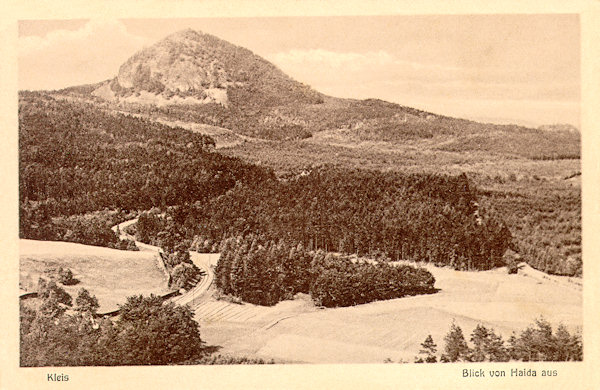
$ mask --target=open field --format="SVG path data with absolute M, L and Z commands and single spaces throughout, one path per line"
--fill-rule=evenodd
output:
M 65 286 L 65 290 L 75 299 L 80 288 L 85 288 L 97 297 L 100 305 L 99 312 L 105 312 L 117 309 L 117 305 L 124 303 L 128 296 L 139 294 L 163 294 L 167 292 L 167 280 L 159 265 L 156 252 L 143 250 L 138 252 L 125 251 L 65 242 L 55 242 L 20 239 L 20 281 L 21 289 L 27 292 L 36 290 L 38 277 L 42 275 L 46 269 L 59 266 L 71 269 L 75 278 L 81 282 L 72 286 Z
M 204 134 L 212 137 L 215 141 L 215 147 L 218 149 L 225 147 L 232 147 L 252 138 L 236 133 L 228 129 L 212 125 L 176 120 L 170 120 L 162 118 L 158 118 L 154 121 L 174 128 L 177 127 L 189 130 L 193 132 Z M 133 116 L 139 118 L 154 120 L 148 115 L 133 113 L 135 114 L 120 111 L 116 111 L 120 113 Z M 58 95 L 57 98 L 61 99 L 69 99 L 69 97 Z
M 437 294 L 396 299 L 351 307 L 319 310 L 312 305 L 307 297 L 281 303 L 269 309 L 246 304 L 241 305 L 210 299 L 195 306 L 196 318 L 200 321 L 202 337 L 210 345 L 221 345 L 223 352 L 294 362 L 327 363 L 380 363 L 388 358 L 394 361 L 412 361 L 427 335 L 431 334 L 439 349 L 443 349 L 443 338 L 453 321 L 460 325 L 467 339 L 478 322 L 493 328 L 506 340 L 513 331 L 518 333 L 542 316 L 555 326 L 562 322 L 573 331 L 583 326 L 581 279 L 549 276 L 525 266 L 517 275 L 508 275 L 504 268 L 483 272 L 461 272 L 443 268 L 427 267 L 436 277 Z

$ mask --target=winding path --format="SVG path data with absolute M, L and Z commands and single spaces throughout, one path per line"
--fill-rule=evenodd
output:
M 190 258 L 192 262 L 204 275 L 199 283 L 193 288 L 183 294 L 173 298 L 172 302 L 182 305 L 186 305 L 192 306 L 204 300 L 209 298 L 206 293 L 214 281 L 214 273 L 212 267 L 217 261 L 219 254 L 201 254 L 190 250 Z M 118 229 L 120 239 L 128 239 L 134 241 L 138 248 L 145 250 L 161 253 L 162 249 L 156 246 L 146 244 L 136 240 L 135 237 L 127 233 L 125 229 L 138 222 L 138 217 L 121 223 L 112 227 L 112 230 L 116 232 Z M 160 265 L 164 272 L 168 275 L 163 263 L 159 260 Z

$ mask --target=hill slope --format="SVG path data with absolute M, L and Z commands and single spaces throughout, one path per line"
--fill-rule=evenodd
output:
M 447 117 L 375 99 L 359 100 L 335 98 L 324 95 L 290 78 L 274 65 L 244 48 L 236 46 L 211 35 L 188 29 L 171 35 L 151 46 L 136 53 L 123 64 L 115 78 L 95 85 L 69 88 L 59 92 L 92 98 L 118 109 L 159 118 L 219 126 L 247 136 L 277 140 L 308 138 L 317 132 L 332 131 L 339 137 L 362 141 L 404 142 L 408 139 L 420 139 L 438 136 L 462 136 L 483 134 L 512 140 L 505 145 L 496 141 L 494 148 L 503 153 L 512 153 L 511 145 L 523 135 L 525 141 L 550 137 L 547 143 L 564 145 L 565 151 L 546 153 L 561 158 L 579 158 L 579 135 L 569 131 L 549 132 L 510 125 L 494 125 Z M 460 149 L 479 150 L 468 138 L 451 147 Z M 556 142 L 552 142 L 553 137 L 559 137 Z

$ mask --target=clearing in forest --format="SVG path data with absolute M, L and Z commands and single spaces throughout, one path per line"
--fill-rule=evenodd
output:
M 65 286 L 65 290 L 75 299 L 80 288 L 86 288 L 91 294 L 96 296 L 100 304 L 99 313 L 106 312 L 117 309 L 117 305 L 125 302 L 127 296 L 136 295 L 163 294 L 167 292 L 167 279 L 160 267 L 156 251 L 126 251 L 66 242 L 43 241 L 20 239 L 20 285 L 22 292 L 29 292 L 36 291 L 38 278 L 44 275 L 46 270 L 61 267 L 70 269 L 79 283 L 72 286 Z

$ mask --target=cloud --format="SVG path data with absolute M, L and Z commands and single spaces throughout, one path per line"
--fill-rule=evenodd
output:
M 390 91 L 409 93 L 423 97 L 437 97 L 469 99 L 505 99 L 516 100 L 535 99 L 542 100 L 575 101 L 579 100 L 579 83 L 567 83 L 541 71 L 537 72 L 500 68 L 491 66 L 465 67 L 450 66 L 434 63 L 424 63 L 405 61 L 385 51 L 375 51 L 362 53 L 352 52 L 338 52 L 319 49 L 293 50 L 276 53 L 268 57 L 285 72 L 297 79 L 325 92 L 344 97 L 382 97 L 382 94 L 389 95 Z
M 365 53 L 347 52 L 337 52 L 320 49 L 301 50 L 293 49 L 289 51 L 277 53 L 269 57 L 274 63 L 286 66 L 322 66 L 336 69 L 341 68 L 348 70 L 359 70 L 371 66 L 379 66 L 388 65 L 394 62 L 394 57 L 385 51 L 369 52 Z
M 42 37 L 36 36 L 19 37 L 19 89 L 56 89 L 74 85 L 98 82 L 115 76 L 121 63 L 147 43 L 145 39 L 129 33 L 126 28 L 120 21 L 93 19 L 77 30 L 54 30 Z
M 579 84 L 561 79 L 556 80 L 553 75 L 540 71 L 501 68 L 492 66 L 464 67 L 450 66 L 434 63 L 423 63 L 406 61 L 385 51 L 357 52 L 338 52 L 319 49 L 306 50 L 291 50 L 270 55 L 269 59 L 291 76 L 300 81 L 305 82 L 324 93 L 339 97 L 360 98 L 375 97 L 444 114 L 475 119 L 506 117 L 508 121 L 530 125 L 565 121 L 579 125 Z

